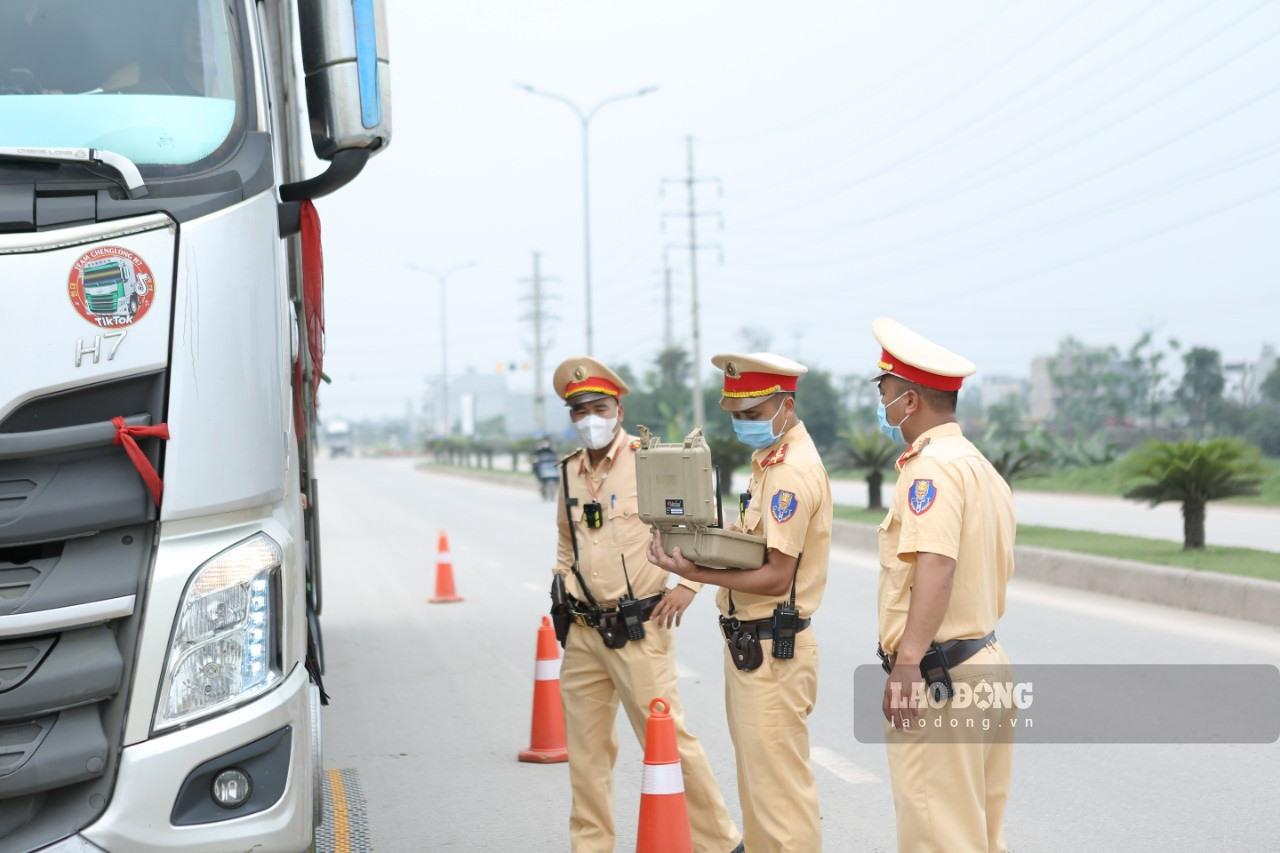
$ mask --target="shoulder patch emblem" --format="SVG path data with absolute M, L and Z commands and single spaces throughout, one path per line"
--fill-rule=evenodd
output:
M 795 493 L 784 490 L 778 490 L 773 496 L 771 502 L 771 512 L 777 523 L 785 523 L 795 514 L 798 504 Z
M 932 479 L 915 479 L 910 487 L 908 497 L 908 504 L 912 512 L 918 516 L 929 510 L 934 503 L 937 495 L 936 488 Z
M 629 446 L 631 450 L 636 451 L 641 448 L 641 442 L 638 438 L 630 442 Z
M 786 456 L 789 445 L 784 444 L 776 450 L 772 452 L 761 461 L 761 468 L 766 468 L 784 461 Z

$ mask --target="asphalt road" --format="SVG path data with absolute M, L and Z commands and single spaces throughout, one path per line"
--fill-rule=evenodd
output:
M 1105 496 L 1038 492 L 1015 489 L 1015 509 L 1020 523 L 1181 541 L 1182 519 L 1180 504 L 1167 503 L 1152 507 L 1146 504 Z M 1214 545 L 1246 547 L 1280 552 L 1280 507 L 1211 503 L 1208 508 L 1206 518 L 1206 543 Z M 834 499 L 839 503 L 857 506 L 866 506 L 867 487 L 862 481 L 838 479 L 832 482 Z M 889 498 L 892 485 L 887 485 L 883 496 Z
M 408 460 L 330 460 L 321 465 L 327 686 L 334 699 L 324 718 L 326 766 L 354 771 L 367 798 L 372 848 L 379 851 L 567 851 L 569 793 L 566 765 L 520 765 L 515 754 L 528 744 L 536 627 L 544 610 L 554 544 L 553 509 L 525 488 L 418 472 Z M 1005 828 L 1014 851 L 1275 851 L 1280 833 L 1280 745 L 1048 745 L 1024 743 L 1016 748 L 1013 789 Z M 1014 580 L 999 633 L 1014 663 L 1280 663 L 1280 630 Z M 819 701 L 810 724 L 827 851 L 893 851 L 893 813 L 883 746 L 854 740 L 851 719 L 853 666 L 867 662 L 875 645 L 875 559 L 867 552 L 835 551 L 824 605 L 815 622 L 822 650 Z M 732 752 L 723 717 L 722 647 L 709 590 L 692 605 L 679 636 L 680 686 L 692 730 L 701 737 L 732 809 L 737 814 Z M 621 724 L 615 798 L 620 851 L 634 845 L 642 754 Z M 462 604 L 430 605 L 437 533 L 447 530 Z M 1131 714 L 1177 701 L 1177 691 L 1195 685 L 1171 685 L 1167 694 L 1118 697 L 1117 713 Z

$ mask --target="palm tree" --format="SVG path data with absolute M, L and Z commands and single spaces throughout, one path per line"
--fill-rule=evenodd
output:
M 1139 482 L 1124 495 L 1129 499 L 1149 501 L 1152 506 L 1167 501 L 1181 502 L 1184 525 L 1184 550 L 1204 549 L 1206 505 L 1209 501 L 1260 494 L 1262 468 L 1257 449 L 1236 438 L 1217 438 L 1196 442 L 1150 442 L 1130 455 L 1123 463 L 1126 473 Z
M 841 433 L 843 442 L 839 448 L 837 463 L 840 467 L 864 471 L 868 490 L 868 510 L 883 510 L 882 489 L 885 469 L 892 467 L 903 449 L 878 431 L 855 432 L 846 430 Z
M 1048 437 L 1043 431 L 1037 430 L 1014 438 L 1010 437 L 1001 438 L 990 428 L 977 445 L 983 454 L 1010 487 L 1015 479 L 1041 473 L 1051 462 L 1054 456 Z

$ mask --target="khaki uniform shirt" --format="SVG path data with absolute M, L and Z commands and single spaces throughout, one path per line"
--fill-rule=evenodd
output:
M 957 423 L 938 425 L 918 438 L 898 462 L 899 475 L 892 505 L 879 529 L 880 572 L 878 590 L 879 641 L 885 652 L 894 653 L 906 628 L 917 552 L 934 553 L 957 560 L 950 602 L 934 641 L 981 638 L 994 629 L 1005 608 L 1006 585 L 1014 570 L 1015 520 L 1011 489 L 979 450 L 964 437 Z
M 623 570 L 623 557 L 635 597 L 641 599 L 658 594 L 666 588 L 670 574 L 647 561 L 650 527 L 639 519 L 635 457 L 640 441 L 620 430 L 605 458 L 594 469 L 585 449 L 567 457 L 570 512 L 577 540 L 580 571 L 597 603 L 606 608 L 616 606 L 617 599 L 626 594 L 627 588 Z M 572 571 L 573 550 L 562 485 L 559 497 L 556 573 L 565 575 L 566 591 L 581 603 L 588 601 Z M 596 500 L 602 505 L 603 525 L 597 529 L 587 528 L 582 506 Z M 701 585 L 681 580 L 680 584 L 696 591 Z
M 802 618 L 811 617 L 818 608 L 826 585 L 833 515 L 833 504 L 828 476 L 814 444 L 802 422 L 797 422 L 772 446 L 753 453 L 749 504 L 737 528 L 747 533 L 764 536 L 768 547 L 794 557 L 801 557 L 796 576 L 797 608 Z M 735 618 L 743 620 L 763 619 L 772 616 L 775 606 L 788 598 L 790 590 L 781 596 L 764 596 L 734 591 Z M 730 615 L 728 590 L 722 587 L 717 596 L 717 603 L 723 615 Z

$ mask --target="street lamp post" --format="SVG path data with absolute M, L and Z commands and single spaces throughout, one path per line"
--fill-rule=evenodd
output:
M 415 264 L 409 264 L 410 269 L 428 274 L 436 280 L 440 291 L 440 309 L 441 369 L 441 414 L 444 436 L 451 434 L 451 423 L 449 417 L 448 386 L 448 366 L 446 285 L 450 276 L 476 266 L 476 262 L 469 261 L 449 268 L 441 272 Z
M 649 86 L 641 89 L 604 98 L 585 112 L 577 103 L 566 97 L 541 90 L 527 84 L 516 84 L 518 88 L 531 94 L 546 97 L 564 104 L 573 110 L 580 123 L 581 131 L 583 233 L 584 272 L 586 327 L 586 347 L 588 356 L 593 354 L 593 324 L 590 213 L 589 170 L 589 126 L 592 119 L 604 106 L 626 100 L 642 97 L 657 91 L 657 86 Z

